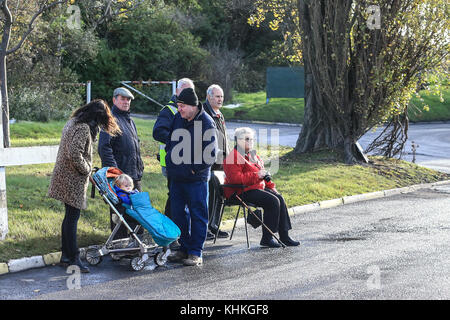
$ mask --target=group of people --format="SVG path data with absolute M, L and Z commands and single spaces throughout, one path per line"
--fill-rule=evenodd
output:
M 227 237 L 229 233 L 219 230 L 220 212 L 214 210 L 218 195 L 211 170 L 224 170 L 226 178 L 225 183 L 246 185 L 245 189 L 225 188 L 225 196 L 236 194 L 264 209 L 264 222 L 273 233 L 278 232 L 281 240 L 286 246 L 296 246 L 300 244 L 288 236 L 291 225 L 285 200 L 276 189 L 274 183 L 269 179 L 262 160 L 258 157 L 253 147 L 255 136 L 251 128 L 236 128 L 233 149 L 229 145 L 224 117 L 220 110 L 224 100 L 223 89 L 215 83 L 208 88 L 205 103 L 199 101 L 193 81 L 184 77 L 177 82 L 176 92 L 167 105 L 161 109 L 153 129 L 153 138 L 160 143 L 159 159 L 163 175 L 167 178 L 168 196 L 164 213 L 173 220 L 181 230 L 178 246 L 169 257 L 169 261 L 197 267 L 203 263 L 202 253 L 205 241 L 213 238 L 216 233 L 220 237 Z M 64 127 L 54 169 L 47 195 L 64 203 L 65 215 L 61 229 L 61 240 L 62 248 L 61 265 L 79 265 L 81 273 L 90 271 L 80 260 L 77 244 L 77 224 L 81 210 L 86 208 L 86 193 L 92 168 L 92 150 L 98 134 L 98 151 L 103 167 L 117 167 L 124 173 L 124 177 L 116 181 L 117 191 L 120 197 L 125 193 L 142 191 L 141 182 L 144 170 L 144 164 L 141 157 L 139 136 L 134 122 L 130 115 L 130 105 L 135 96 L 127 89 L 122 87 L 114 90 L 112 109 L 104 100 L 94 100 L 76 110 Z M 263 228 L 260 244 L 265 247 L 281 247 L 274 239 L 271 232 Z M 116 232 L 116 237 L 127 237 L 127 229 Z M 136 223 L 130 216 L 127 221 L 132 228 Z M 111 230 L 115 226 L 111 209 Z

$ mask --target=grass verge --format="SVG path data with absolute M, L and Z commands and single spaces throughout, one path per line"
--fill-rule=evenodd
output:
M 221 108 L 226 120 L 251 120 L 303 124 L 304 108 L 304 98 L 273 98 L 266 105 L 266 93 L 263 91 L 253 93 L 235 93 L 233 104 L 240 104 L 241 106 L 234 108 Z M 450 90 L 448 87 L 443 90 L 443 100 L 438 96 L 427 91 L 421 91 L 418 97 L 412 97 L 408 114 L 411 122 L 430 121 L 446 121 L 450 120 Z
M 449 175 L 430 170 L 404 161 L 371 156 L 372 165 L 357 165 L 349 166 L 342 163 L 340 154 L 332 152 L 321 152 L 312 154 L 294 155 L 291 148 L 281 148 L 279 155 L 269 154 L 266 158 L 279 157 L 279 169 L 276 173 L 272 171 L 274 181 L 290 207 L 351 195 L 449 179 Z M 0 262 L 6 262 L 12 259 L 60 251 L 60 230 L 64 208 L 61 203 L 46 196 L 48 186 L 53 168 L 53 164 L 7 167 L 7 178 L 7 196 L 9 220 L 9 232 L 5 240 L 0 243 Z M 141 141 L 145 170 L 143 178 L 143 190 L 149 192 L 154 207 L 163 213 L 167 195 L 166 179 L 162 175 L 156 157 L 158 145 L 151 136 L 154 121 L 135 119 Z M 88 198 L 88 210 L 83 211 L 78 226 L 78 245 L 81 247 L 104 242 L 110 233 L 109 228 L 109 208 L 97 195 L 95 199 Z M 24 122 L 11 125 L 12 146 L 20 146 L 58 144 L 62 128 L 65 123 L 36 124 Z M 230 219 L 235 213 L 235 208 L 227 208 L 224 219 Z M 95 152 L 94 165 L 100 167 L 100 159 Z M 46 128 L 41 133 L 39 128 Z
M 242 105 L 238 107 L 230 109 L 231 108 L 222 108 L 221 111 L 223 112 L 225 119 L 230 120 L 240 119 L 238 120 L 266 121 L 288 123 L 303 123 L 304 111 L 304 99 L 284 98 L 272 98 L 267 105 L 266 102 L 266 92 L 258 92 L 256 93 L 237 93 L 234 97 L 234 103 Z
M 442 95 L 442 101 L 440 96 L 431 93 L 427 91 L 422 91 L 419 93 L 419 97 L 413 97 L 411 101 L 408 114 L 411 122 L 415 122 L 424 121 L 446 121 L 450 120 L 450 90 L 448 86 L 443 90 Z

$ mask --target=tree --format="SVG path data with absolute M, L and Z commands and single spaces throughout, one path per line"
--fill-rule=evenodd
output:
M 407 126 L 407 108 L 410 97 L 415 91 L 421 74 L 442 64 L 449 48 L 449 8 L 446 0 L 380 0 L 376 1 L 356 0 L 273 0 L 266 2 L 258 0 L 258 10 L 251 18 L 251 23 L 260 23 L 268 12 L 273 13 L 272 26 L 275 30 L 282 27 L 294 58 L 302 57 L 305 69 L 305 120 L 294 151 L 300 153 L 323 149 L 333 149 L 343 151 L 346 164 L 358 162 L 358 152 L 355 144 L 366 132 L 392 118 L 403 116 Z M 401 127 L 404 135 L 408 127 Z M 398 127 L 398 119 L 392 123 Z
M 193 35 L 201 37 L 201 45 L 211 53 L 211 63 L 212 67 L 206 80 L 210 83 L 214 82 L 220 84 L 224 90 L 225 100 L 232 101 L 232 89 L 246 92 L 263 90 L 265 86 L 265 75 L 267 66 L 277 64 L 276 60 L 279 55 L 279 51 L 275 47 L 282 42 L 281 32 L 272 32 L 265 23 L 259 28 L 252 28 L 247 22 L 249 12 L 254 10 L 254 0 L 198 0 L 200 7 L 198 11 L 191 10 L 187 20 L 193 21 L 190 28 Z M 220 69 L 215 69 L 216 64 Z
M 74 70 L 73 65 L 76 61 L 79 65 L 98 54 L 99 40 L 93 30 L 82 28 L 73 30 L 67 22 L 66 6 L 58 6 L 42 15 L 35 23 L 33 30 L 22 47 L 13 54 L 9 55 L 7 59 L 9 117 L 22 120 L 40 121 L 59 120 L 67 119 L 76 107 L 85 101 L 85 87 L 75 84 L 80 82 L 79 76 Z
M 0 9 L 3 15 L 3 25 L 2 40 L 0 46 L 0 86 L 2 101 L 2 119 L 4 144 L 5 148 L 10 146 L 9 129 L 9 108 L 7 84 L 6 57 L 20 49 L 30 33 L 33 31 L 33 27 L 36 20 L 42 13 L 59 4 L 67 2 L 67 0 L 56 1 L 52 2 L 44 1 L 38 1 L 35 5 L 35 9 L 34 13 L 29 20 L 28 24 L 24 31 L 21 32 L 21 35 L 14 44 L 13 48 L 9 48 L 14 19 L 8 4 L 8 0 L 0 0 Z
M 9 118 L 9 108 L 7 78 L 7 56 L 17 52 L 24 44 L 27 40 L 28 36 L 33 32 L 37 19 L 47 12 L 60 5 L 70 5 L 69 9 L 71 8 L 80 10 L 78 6 L 74 6 L 76 0 L 38 0 L 28 1 L 0 0 L 0 6 L 2 30 L 2 39 L 0 45 L 0 88 L 2 100 L 2 107 L 3 143 L 5 147 L 10 147 Z M 95 28 L 100 24 L 116 16 L 121 15 L 133 10 L 145 0 L 111 0 L 100 2 L 93 0 L 86 0 L 79 3 L 91 9 L 88 16 L 92 17 L 91 13 L 100 12 L 93 16 L 89 21 L 89 25 Z M 14 11 L 10 10 L 9 2 L 14 4 Z M 80 11 L 75 11 L 71 18 L 82 12 Z M 81 20 L 79 25 L 74 24 L 74 28 L 81 28 Z M 12 42 L 12 48 L 10 48 L 10 42 Z M 14 13 L 18 14 L 15 17 Z
M 209 53 L 200 47 L 198 37 L 194 37 L 184 25 L 179 22 L 183 19 L 173 18 L 177 14 L 176 9 L 168 6 L 161 8 L 143 5 L 140 10 L 132 12 L 126 17 L 118 18 L 109 24 L 100 43 L 100 49 L 97 56 L 86 63 L 77 67 L 77 71 L 83 80 L 92 80 L 95 85 L 92 92 L 93 96 L 110 98 L 114 88 L 123 80 L 172 80 L 188 76 L 197 82 L 201 80 L 208 66 L 207 61 Z M 142 91 L 160 102 L 168 101 L 171 91 L 169 86 L 146 86 Z M 152 104 L 147 100 L 138 97 L 133 104 L 135 109 L 144 112 L 159 111 L 160 105 Z

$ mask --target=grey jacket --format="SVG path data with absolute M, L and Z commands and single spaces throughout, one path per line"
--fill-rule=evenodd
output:
M 216 163 L 212 166 L 212 170 L 223 170 L 223 162 L 229 152 L 229 146 L 227 137 L 226 130 L 225 120 L 222 113 L 218 114 L 212 109 L 208 100 L 202 105 L 205 111 L 205 112 L 209 114 L 215 122 L 216 128 L 216 133 L 218 149 L 217 152 L 217 158 Z

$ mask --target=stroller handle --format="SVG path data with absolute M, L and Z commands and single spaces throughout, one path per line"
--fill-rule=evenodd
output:
M 91 198 L 95 198 L 95 189 L 97 186 L 92 176 L 92 174 L 96 173 L 99 169 L 98 167 L 94 167 L 92 170 L 90 176 L 89 174 L 89 179 L 92 184 L 91 193 Z

